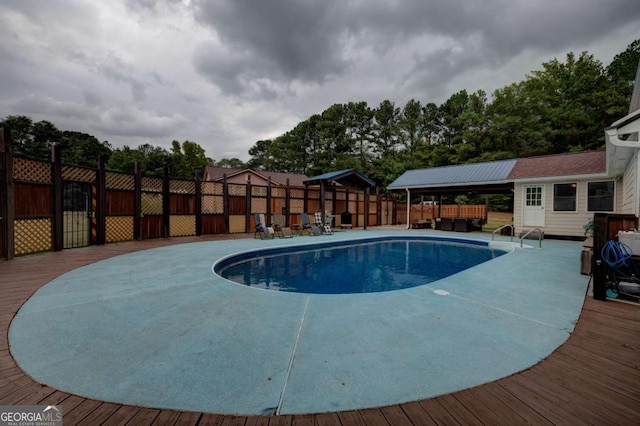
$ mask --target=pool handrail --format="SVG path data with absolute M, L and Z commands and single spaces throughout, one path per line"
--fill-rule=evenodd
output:
M 510 240 L 512 242 L 513 242 L 514 232 L 514 226 L 510 224 L 506 224 L 501 226 L 492 232 L 492 240 L 496 239 L 495 238 L 495 234 L 503 229 L 508 227 L 511 229 Z
M 537 227 L 530 230 L 520 237 L 521 249 L 523 246 L 523 240 L 529 235 L 536 231 L 538 232 L 539 248 L 541 248 L 542 244 L 542 240 L 544 237 L 544 235 L 540 228 L 537 228 Z

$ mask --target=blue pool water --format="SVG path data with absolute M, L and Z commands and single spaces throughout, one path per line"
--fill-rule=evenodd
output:
M 216 273 L 229 280 L 249 286 L 272 290 L 306 293 L 327 294 L 365 293 L 398 290 L 428 284 L 505 254 L 503 250 L 491 248 L 484 243 L 423 239 L 383 239 L 373 241 L 355 242 L 307 247 L 291 247 L 240 254 L 221 261 L 214 268 Z

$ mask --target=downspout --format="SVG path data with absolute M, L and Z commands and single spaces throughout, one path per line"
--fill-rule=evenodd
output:
M 410 192 L 409 188 L 406 188 L 407 194 L 407 198 L 406 203 L 407 209 L 406 216 L 407 220 L 407 224 L 405 229 L 410 229 L 411 225 L 410 221 L 411 201 L 410 196 Z

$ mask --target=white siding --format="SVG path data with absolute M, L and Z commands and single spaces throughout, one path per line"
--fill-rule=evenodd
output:
M 540 184 L 545 186 L 545 226 L 540 228 L 547 235 L 578 237 L 584 237 L 584 231 L 583 227 L 593 216 L 593 212 L 587 212 L 587 182 L 597 180 L 578 180 L 564 179 L 555 182 L 535 183 Z M 577 212 L 553 212 L 554 185 L 557 183 L 577 183 Z M 533 227 L 523 227 L 523 187 L 527 184 L 533 184 L 534 182 L 526 183 L 515 183 L 514 188 L 514 217 L 515 235 L 519 235 L 530 230 Z M 614 208 L 617 210 L 621 205 L 620 189 L 621 183 L 619 180 L 615 182 L 615 204 Z M 599 179 L 596 181 L 603 181 L 609 179 Z
M 639 211 L 638 204 L 639 202 L 638 197 L 640 181 L 639 171 L 638 170 L 640 166 L 638 160 L 637 150 L 636 154 L 629 165 L 624 174 L 622 187 L 621 194 L 621 205 L 620 212 L 626 214 L 633 214 L 637 215 Z

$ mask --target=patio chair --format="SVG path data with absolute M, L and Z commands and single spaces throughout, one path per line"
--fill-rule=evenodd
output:
M 275 234 L 273 227 L 266 225 L 264 214 L 255 214 L 255 230 L 254 239 L 258 238 L 263 239 L 274 238 Z
M 316 211 L 314 217 L 315 221 L 315 225 L 322 230 L 321 233 L 327 235 L 331 235 L 332 233 L 331 225 L 331 221 L 332 217 L 329 211 L 325 214 L 325 218 L 324 223 L 322 217 L 322 211 Z
M 302 232 L 306 232 L 310 235 L 316 236 L 321 234 L 320 228 L 318 228 L 315 224 L 311 224 L 307 213 L 301 213 L 300 215 L 302 228 Z
M 273 214 L 273 218 L 272 222 L 275 233 L 277 235 L 281 238 L 292 238 L 293 234 L 291 228 L 286 226 L 285 218 L 283 214 L 275 213 L 277 214 Z
M 607 265 L 607 276 L 609 280 L 608 287 L 606 291 L 607 296 L 611 298 L 617 298 L 620 294 L 640 300 L 640 265 L 632 259 L 633 254 L 631 250 L 626 244 L 618 242 L 614 240 L 609 240 L 603 247 L 600 254 Z

